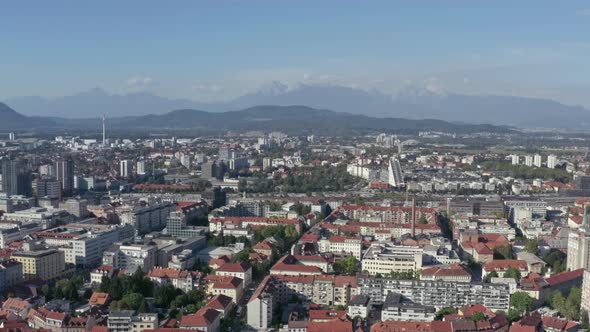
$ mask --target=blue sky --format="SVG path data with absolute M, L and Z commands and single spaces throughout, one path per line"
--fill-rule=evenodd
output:
M 32 1 L 20 0 L 0 3 L 0 99 L 28 95 L 55 96 L 72 94 L 98 86 L 112 93 L 149 91 L 159 95 L 205 101 L 229 99 L 257 89 L 274 80 L 283 81 L 289 84 L 337 84 L 392 93 L 408 85 L 443 91 L 477 94 L 505 94 L 553 98 L 569 104 L 590 105 L 590 3 L 586 1 L 235 1 Z

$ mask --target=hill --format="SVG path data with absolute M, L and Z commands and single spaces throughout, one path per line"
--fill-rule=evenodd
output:
M 261 130 L 266 131 L 279 130 L 294 134 L 307 133 L 338 133 L 343 134 L 348 132 L 387 131 L 393 130 L 397 132 L 427 130 L 439 130 L 459 132 L 487 131 L 500 132 L 507 132 L 509 128 L 487 125 L 457 124 L 434 119 L 414 120 L 398 118 L 377 118 L 361 115 L 316 109 L 304 106 L 258 106 L 237 111 L 223 112 L 210 112 L 186 109 L 173 111 L 166 114 L 108 118 L 107 123 L 109 129 L 129 130 L 148 129 L 202 129 L 210 131 L 245 130 Z M 100 122 L 100 118 L 90 119 L 73 119 L 26 117 L 7 107 L 7 111 L 0 114 L 1 129 L 17 129 L 38 127 L 60 129 L 97 129 Z M 11 121 L 12 117 L 17 117 L 19 121 Z M 7 121 L 3 121 L 5 112 Z

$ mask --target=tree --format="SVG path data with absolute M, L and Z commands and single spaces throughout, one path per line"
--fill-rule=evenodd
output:
M 519 282 L 521 278 L 521 274 L 519 270 L 515 268 L 511 267 L 507 269 L 503 276 L 505 278 L 512 278 Z
M 534 299 L 524 292 L 515 292 L 510 299 L 510 306 L 520 314 L 528 313 L 532 310 Z
M 157 307 L 164 308 L 170 307 L 172 302 L 179 294 L 178 290 L 174 286 L 170 285 L 163 285 L 155 289 L 154 294 L 154 303 Z
M 493 271 L 485 275 L 484 282 L 489 283 L 490 283 L 492 278 L 497 278 L 498 276 L 497 272 L 495 271 Z
M 477 322 L 478 321 L 482 321 L 486 320 L 486 317 L 484 313 L 480 312 L 475 312 L 472 316 L 471 318 L 472 320 Z
M 419 220 L 419 224 L 428 224 L 428 221 L 425 215 L 421 215 L 420 219 Z
M 135 310 L 139 310 L 142 305 L 146 301 L 143 295 L 139 293 L 129 293 L 122 298 L 121 302 L 124 302 L 131 309 Z M 147 308 L 147 305 L 144 305 L 144 308 Z
M 564 261 L 566 257 L 566 255 L 560 251 L 555 249 L 553 249 L 543 257 L 543 259 L 552 269 L 552 273 L 558 273 L 564 271 L 565 271 L 566 267 Z
M 509 244 L 495 248 L 495 254 L 494 256 L 500 259 L 513 259 L 513 257 L 512 246 Z
M 520 319 L 522 315 L 516 310 L 514 309 L 510 309 L 508 312 L 507 317 L 510 322 L 512 322 L 516 321 Z
M 435 318 L 437 320 L 441 320 L 443 319 L 445 315 L 454 314 L 458 313 L 457 312 L 457 310 L 455 308 L 451 307 L 443 307 L 436 313 Z
M 333 268 L 335 273 L 340 274 L 353 275 L 358 271 L 359 265 L 359 261 L 354 257 L 352 256 L 348 256 L 344 258 L 339 260 L 333 264 Z
M 525 251 L 526 251 L 532 254 L 537 255 L 539 251 L 539 241 L 536 239 L 528 239 L 525 245 Z
M 588 314 L 588 312 L 584 310 L 582 310 L 580 314 L 581 328 L 586 330 L 590 329 L 590 324 Z

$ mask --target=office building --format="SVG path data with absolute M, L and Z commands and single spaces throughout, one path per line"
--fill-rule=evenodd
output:
M 45 250 L 22 251 L 13 253 L 11 258 L 21 263 L 23 268 L 24 280 L 39 279 L 45 281 L 54 280 L 62 276 L 65 270 L 65 256 L 63 252 L 56 249 L 43 249 Z
M 208 227 L 204 226 L 203 227 L 195 226 L 189 226 L 186 224 L 186 220 L 183 216 L 181 211 L 174 211 L 169 215 L 164 233 L 171 236 L 185 238 L 189 238 L 200 237 L 207 233 Z
M 2 191 L 7 194 L 12 195 L 32 196 L 32 186 L 31 175 L 21 160 L 3 159 L 1 164 L 2 176 Z
M 120 163 L 120 171 L 119 173 L 120 177 L 125 178 L 126 178 L 132 175 L 132 164 L 130 160 L 121 160 Z
M 140 243 L 136 244 L 117 243 L 113 245 L 103 253 L 103 265 L 109 265 L 116 269 L 121 269 L 131 271 L 135 271 L 138 267 L 144 272 L 148 272 L 156 266 L 157 253 L 157 246 L 153 245 Z
M 55 247 L 64 252 L 65 256 L 65 262 L 67 263 L 86 268 L 96 266 L 101 263 L 104 251 L 111 247 L 112 244 L 118 241 L 132 238 L 134 234 L 133 227 L 129 225 L 121 226 L 117 225 L 81 224 L 69 224 L 64 226 L 46 230 L 37 234 L 38 238 L 44 240 L 47 245 L 51 247 Z
M 56 176 L 57 180 L 61 182 L 62 191 L 65 196 L 72 196 L 74 189 L 74 164 L 73 160 L 69 159 L 59 160 L 55 163 L 55 168 Z
M 0 260 L 0 291 L 4 291 L 14 286 L 23 281 L 23 264 L 15 260 Z
M 372 244 L 368 249 L 362 259 L 362 271 L 366 271 L 369 275 L 386 275 L 392 272 L 415 272 L 422 268 L 423 255 L 424 251 L 421 247 L 397 246 L 389 242 L 385 242 L 381 243 L 377 242 Z
M 89 214 L 88 207 L 87 209 L 88 204 L 87 200 L 83 199 L 69 199 L 63 204 L 63 208 L 69 213 L 74 216 L 78 218 L 84 218 L 88 216 Z
M 59 199 L 61 198 L 61 183 L 53 178 L 42 178 L 44 179 L 39 179 L 35 182 L 34 187 L 36 196 L 40 198 L 45 197 Z

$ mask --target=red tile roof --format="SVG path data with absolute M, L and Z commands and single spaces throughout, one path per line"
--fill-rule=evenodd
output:
M 345 317 L 347 313 L 346 310 L 310 310 L 309 313 L 309 319 L 310 321 L 319 320 L 334 319 L 338 318 Z
M 216 271 L 223 272 L 244 273 L 251 269 L 251 265 L 247 262 L 241 261 L 240 262 L 232 263 L 225 263 Z
M 488 272 L 493 271 L 504 271 L 510 268 L 514 268 L 520 271 L 528 271 L 528 266 L 526 261 L 522 260 L 515 260 L 494 260 L 484 264 L 483 269 Z
M 216 310 L 209 308 L 203 308 L 193 314 L 189 315 L 182 316 L 180 326 L 183 327 L 205 327 L 210 325 L 219 317 L 220 313 Z
M 151 278 L 170 279 L 176 279 L 187 278 L 189 275 L 189 271 L 172 268 L 171 268 L 156 267 L 149 272 L 148 271 L 147 277 Z
M 103 305 L 107 304 L 110 299 L 110 297 L 108 293 L 96 292 L 94 292 L 88 302 L 91 305 Z
M 221 294 L 220 294 L 213 297 L 209 300 L 207 302 L 205 307 L 218 310 L 224 310 L 232 304 L 232 298 L 228 296 Z
M 577 269 L 579 270 L 569 271 L 558 273 L 550 277 L 545 279 L 545 280 L 549 285 L 553 287 L 554 286 L 562 283 L 571 281 L 575 279 L 581 278 L 583 277 L 584 269 Z

